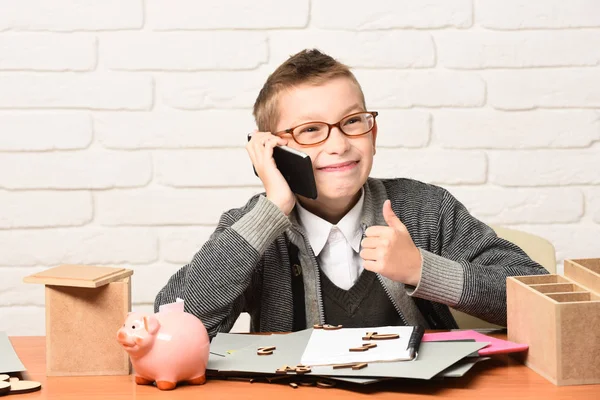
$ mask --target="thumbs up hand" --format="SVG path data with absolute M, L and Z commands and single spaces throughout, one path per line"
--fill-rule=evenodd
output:
M 414 243 L 406 227 L 395 214 L 392 209 L 390 200 L 385 200 L 383 207 L 383 216 L 388 226 L 370 226 L 365 233 L 365 237 L 362 241 L 360 255 L 364 262 L 364 268 L 382 275 L 392 280 L 415 286 L 419 283 L 421 272 L 421 255 Z

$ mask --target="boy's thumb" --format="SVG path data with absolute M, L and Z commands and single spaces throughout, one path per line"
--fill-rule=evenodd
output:
M 387 199 L 384 203 L 383 208 L 383 215 L 386 222 L 388 226 L 394 228 L 398 229 L 402 229 L 404 226 L 400 220 L 395 214 L 391 207 L 391 201 Z

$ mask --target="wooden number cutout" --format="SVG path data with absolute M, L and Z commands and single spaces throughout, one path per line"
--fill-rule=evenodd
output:
M 376 332 L 367 332 L 365 336 L 362 337 L 363 340 L 381 340 L 398 339 L 400 336 L 397 334 L 379 334 Z
M 372 336 L 377 334 L 377 332 L 367 332 L 365 336 L 361 338 L 363 339 L 361 340 L 371 340 Z
M 11 377 L 9 382 L 10 386 L 10 394 L 17 394 L 33 392 L 41 389 L 41 382 L 30 381 L 24 380 L 22 381 L 17 378 Z
M 361 347 L 351 348 L 348 350 L 351 352 L 361 352 L 369 350 L 369 349 L 377 347 L 377 344 L 373 343 L 364 343 Z
M 257 355 L 271 355 L 276 348 L 275 346 L 269 346 L 267 347 L 259 347 L 257 351 Z
M 310 367 L 299 364 L 298 366 L 292 367 L 285 365 L 282 367 L 276 370 L 275 374 L 286 374 L 289 372 L 294 372 L 297 374 L 304 374 L 312 372 Z
M 8 382 L 4 381 L 0 381 L 0 395 L 4 395 L 9 393 L 11 388 L 11 384 Z

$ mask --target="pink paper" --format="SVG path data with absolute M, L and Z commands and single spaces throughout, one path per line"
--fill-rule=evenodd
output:
M 480 356 L 485 356 L 495 354 L 501 354 L 525 351 L 529 348 L 527 344 L 520 344 L 496 338 L 482 334 L 473 330 L 465 330 L 463 331 L 457 331 L 433 333 L 428 333 L 424 334 L 422 341 L 427 342 L 451 340 L 473 339 L 477 342 L 489 342 L 489 345 L 479 350 L 478 352 Z

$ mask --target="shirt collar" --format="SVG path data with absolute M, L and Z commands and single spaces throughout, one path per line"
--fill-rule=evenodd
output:
M 334 225 L 303 208 L 298 201 L 296 204 L 299 221 L 306 231 L 310 244 L 316 256 L 322 251 L 326 244 L 331 230 Z M 361 196 L 355 205 L 336 225 L 341 232 L 352 247 L 354 251 L 359 252 L 362 235 L 362 230 L 360 224 L 360 218 L 363 206 L 365 194 L 363 189 L 361 189 Z

